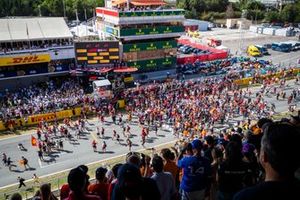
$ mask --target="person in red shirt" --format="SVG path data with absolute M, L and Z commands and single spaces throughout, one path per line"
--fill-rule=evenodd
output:
M 88 190 L 88 192 L 95 195 L 100 196 L 102 200 L 107 200 L 108 198 L 108 191 L 109 185 L 107 182 L 106 175 L 107 169 L 106 169 L 102 167 L 98 167 L 95 173 L 96 183 L 94 184 L 89 185 Z
M 109 185 L 108 192 L 108 200 L 111 200 L 113 191 L 115 186 L 116 185 L 118 181 L 117 178 L 119 168 L 123 165 L 120 163 L 119 163 L 117 164 L 112 167 L 113 179 Z
M 70 187 L 68 183 L 67 183 L 63 185 L 62 186 L 60 190 L 60 199 L 63 200 L 67 198 L 68 198 L 70 191 Z M 87 175 L 88 169 L 88 167 L 84 165 L 81 165 L 76 168 L 80 168 L 86 175 L 87 184 L 86 182 L 85 192 L 86 190 L 87 192 L 87 188 L 89 184 L 89 176 Z
M 86 188 L 88 181 L 88 177 L 85 171 L 80 167 L 78 167 L 73 169 L 69 172 L 68 179 L 68 183 L 70 191 L 68 197 L 63 200 L 102 200 L 99 196 L 87 194 L 86 189 Z

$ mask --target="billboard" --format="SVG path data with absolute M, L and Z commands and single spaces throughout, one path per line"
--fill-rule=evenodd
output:
M 79 42 L 74 44 L 75 48 L 75 53 L 77 64 L 77 65 L 82 66 L 108 66 L 112 65 L 120 60 L 119 51 L 119 42 L 117 41 L 101 41 L 97 42 Z
M 28 55 L 15 56 L 9 57 L 0 57 L 0 67 L 9 66 L 22 65 L 26 64 L 43 63 L 50 62 L 50 55 L 48 54 L 40 54 L 32 55 L 28 54 Z

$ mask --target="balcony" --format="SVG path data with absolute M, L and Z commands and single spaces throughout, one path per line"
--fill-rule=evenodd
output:
M 105 32 L 111 35 L 115 36 L 119 38 L 123 38 L 126 40 L 146 39 L 155 38 L 162 38 L 177 37 L 181 36 L 184 32 L 184 27 L 182 26 L 160 26 L 148 28 L 139 28 L 123 29 L 111 27 L 106 25 L 105 28 Z
M 175 9 L 153 10 L 142 10 L 122 11 L 104 8 L 97 8 L 97 15 L 98 17 L 102 17 L 105 21 L 116 25 L 131 24 L 139 24 L 151 22 L 152 23 L 160 23 L 176 21 L 182 21 L 185 19 L 184 16 L 185 11 L 182 9 Z

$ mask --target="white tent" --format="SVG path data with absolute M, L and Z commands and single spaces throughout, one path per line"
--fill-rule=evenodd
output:
M 111 82 L 107 79 L 103 79 L 105 80 L 98 80 L 93 82 L 93 87 L 94 89 L 100 87 L 106 86 L 110 86 L 111 84 Z

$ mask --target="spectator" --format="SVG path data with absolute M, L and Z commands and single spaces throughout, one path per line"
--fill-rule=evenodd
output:
M 218 200 L 230 200 L 233 198 L 234 194 L 240 190 L 244 188 L 246 178 L 251 171 L 248 163 L 244 162 L 242 159 L 242 151 L 241 147 L 239 143 L 234 141 L 232 141 L 227 144 L 225 151 L 225 159 L 220 165 L 218 170 L 217 179 L 219 188 L 218 192 L 217 197 Z
M 163 171 L 164 164 L 163 163 L 163 159 L 159 156 L 154 156 L 152 160 L 152 166 L 154 173 L 151 178 L 156 181 L 156 183 L 160 192 L 161 198 L 161 200 L 171 200 L 176 199 L 176 189 L 174 179 L 171 173 Z
M 19 193 L 15 193 L 11 195 L 13 196 L 10 197 L 10 200 L 22 200 L 22 197 Z
M 82 168 L 78 167 L 71 170 L 68 176 L 68 183 L 70 190 L 69 196 L 65 199 L 68 200 L 101 200 L 101 198 L 95 195 L 89 195 L 86 193 L 87 181 L 87 175 L 85 171 Z
M 171 150 L 166 148 L 161 150 L 161 156 L 163 157 L 164 161 L 164 171 L 166 172 L 170 172 L 172 175 L 175 181 L 175 184 L 179 183 L 179 169 L 174 161 L 175 160 L 175 156 L 174 153 L 171 152 Z
M 181 184 L 180 183 L 181 195 L 181 200 L 203 200 L 208 192 L 210 188 L 211 168 L 209 160 L 201 155 L 201 151 L 203 146 L 202 142 L 198 139 L 194 139 L 191 144 L 193 152 L 193 155 L 182 158 L 183 154 L 184 154 L 186 149 L 183 149 L 178 158 L 178 167 L 183 168 L 184 171 Z
M 298 128 L 288 123 L 276 122 L 275 123 L 271 123 L 264 128 L 260 156 L 260 162 L 266 173 L 265 182 L 259 184 L 250 188 L 244 189 L 235 195 L 234 200 L 247 200 L 284 199 L 295 200 L 300 198 L 300 181 L 295 179 L 295 171 L 300 167 L 299 150 L 298 144 L 300 140 L 300 133 Z
M 119 163 L 119 164 L 114 165 L 112 169 L 113 174 L 114 178 L 110 184 L 109 185 L 108 196 L 108 200 L 111 200 L 112 196 L 112 193 L 115 186 L 118 181 L 117 179 L 118 173 L 119 168 L 123 165 Z
M 94 194 L 100 196 L 102 200 L 107 200 L 108 198 L 108 189 L 109 185 L 106 180 L 106 176 L 105 176 L 107 172 L 107 169 L 103 168 L 104 167 L 99 167 L 96 171 L 95 173 L 96 183 L 92 184 L 88 186 L 88 192 L 92 194 Z
M 71 190 L 70 191 L 70 186 L 67 182 L 67 184 L 65 184 L 61 187 L 60 192 L 60 199 L 64 199 L 68 198 Z M 76 168 L 74 169 L 78 169 L 77 168 L 84 172 L 86 176 L 85 175 L 86 179 L 86 181 L 85 179 L 86 183 L 85 192 L 87 192 L 87 190 L 89 183 L 89 176 L 87 175 L 88 169 L 88 167 L 84 165 L 81 165 Z
M 135 199 L 144 200 L 156 200 L 160 199 L 160 193 L 154 180 L 153 180 L 149 178 L 143 178 L 141 175 L 139 168 L 134 165 L 130 164 L 125 164 L 119 169 L 118 174 L 118 182 L 115 186 L 112 197 L 112 200 L 137 200 Z
M 150 156 L 148 156 L 143 154 L 141 155 L 142 157 L 140 166 L 140 170 L 143 177 L 148 177 L 148 178 L 152 176 L 153 172 L 152 174 L 152 168 L 151 170 L 150 163 L 151 159 Z
M 34 200 L 58 200 L 53 194 L 51 191 L 51 185 L 49 184 L 45 184 L 41 185 L 39 190 L 33 199 Z

